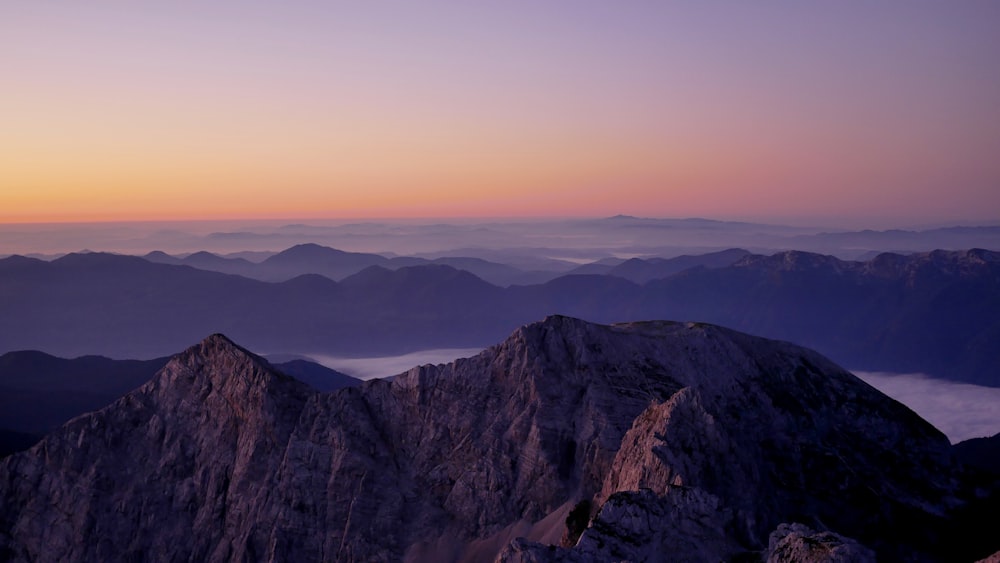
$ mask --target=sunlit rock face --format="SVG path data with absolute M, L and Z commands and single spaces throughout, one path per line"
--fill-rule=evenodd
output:
M 85 560 L 270 561 L 425 560 L 581 561 L 590 560 L 715 560 L 746 556 L 764 557 L 782 523 L 795 524 L 861 552 L 894 558 L 935 558 L 948 548 L 944 524 L 965 502 L 946 438 L 919 417 L 812 351 L 708 325 L 652 322 L 602 326 L 560 316 L 523 327 L 477 356 L 445 365 L 416 367 L 390 381 L 379 380 L 331 393 L 316 392 L 217 334 L 172 359 L 153 380 L 105 409 L 76 418 L 31 449 L 0 463 L 0 560 Z

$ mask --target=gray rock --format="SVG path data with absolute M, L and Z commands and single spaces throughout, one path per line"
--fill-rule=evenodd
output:
M 803 525 L 794 524 L 782 524 L 770 535 L 768 549 L 766 555 L 766 563 L 872 563 L 876 561 L 875 553 L 852 539 L 844 537 L 832 532 L 818 532 Z
M 520 328 L 505 341 L 472 358 L 413 369 L 392 379 L 324 394 L 270 369 L 266 363 L 217 334 L 176 357 L 150 382 L 103 410 L 76 418 L 29 450 L 0 462 L 0 560 L 228 561 L 469 560 L 540 561 L 721 559 L 767 549 L 768 533 L 782 522 L 797 521 L 852 536 L 889 557 L 921 557 L 936 546 L 933 529 L 960 501 L 947 439 L 922 419 L 812 351 L 707 325 L 656 322 L 601 326 L 561 316 Z M 572 549 L 557 548 L 569 510 L 583 500 L 592 501 L 597 513 Z

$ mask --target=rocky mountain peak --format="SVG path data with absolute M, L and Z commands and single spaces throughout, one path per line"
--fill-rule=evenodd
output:
M 174 357 L 149 384 L 152 390 L 170 394 L 182 389 L 189 393 L 220 393 L 235 404 L 243 404 L 251 400 L 260 400 L 272 393 L 282 394 L 285 390 L 305 386 L 293 378 L 276 370 L 264 359 L 241 347 L 222 334 L 216 333 Z
M 160 558 L 174 560 L 334 560 L 517 561 L 655 559 L 670 551 L 677 560 L 728 559 L 767 551 L 772 533 L 783 523 L 797 523 L 844 544 L 855 541 L 889 559 L 939 555 L 940 526 L 952 509 L 963 504 L 947 440 L 927 423 L 813 351 L 709 325 L 658 321 L 605 326 L 556 315 L 520 328 L 504 341 L 471 358 L 414 368 L 390 381 L 381 380 L 327 394 L 313 392 L 223 336 L 213 335 L 174 358 L 152 381 L 103 410 L 75 419 L 31 450 L 0 461 L 0 557 L 12 560 L 88 560 Z

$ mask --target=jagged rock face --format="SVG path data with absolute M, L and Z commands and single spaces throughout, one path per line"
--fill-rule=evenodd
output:
M 783 522 L 799 522 L 844 534 L 889 555 L 918 555 L 934 539 L 930 530 L 956 500 L 947 439 L 916 415 L 811 351 L 710 326 L 661 322 L 600 326 L 558 316 L 523 328 L 480 355 L 445 365 L 419 367 L 392 379 L 323 395 L 281 374 L 219 335 L 174 358 L 151 382 L 102 411 L 77 418 L 30 450 L 0 463 L 0 558 L 15 560 L 379 560 L 424 559 L 575 560 L 614 557 L 638 560 L 724 558 L 768 548 L 768 534 Z M 570 507 L 591 499 L 599 510 L 573 549 L 547 547 L 532 541 L 559 542 Z
M 93 561 L 142 559 L 153 554 L 176 554 L 185 559 L 223 555 L 227 539 L 247 533 L 240 525 L 267 506 L 272 491 L 265 480 L 281 462 L 281 453 L 310 390 L 305 385 L 271 370 L 261 361 L 219 336 L 213 336 L 169 362 L 153 380 L 106 409 L 76 418 L 38 444 L 26 455 L 13 456 L 0 470 L 2 489 L 3 545 L 12 559 Z

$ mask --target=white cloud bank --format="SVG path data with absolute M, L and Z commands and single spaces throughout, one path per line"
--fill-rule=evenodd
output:
M 363 380 L 388 377 L 397 375 L 419 365 L 448 363 L 456 359 L 471 357 L 481 352 L 482 348 L 454 348 L 425 350 L 397 356 L 360 358 L 349 358 L 316 354 L 309 354 L 313 360 L 327 367 Z
M 936 379 L 919 374 L 900 374 L 854 371 L 855 375 L 887 395 L 902 403 L 939 429 L 954 443 L 973 438 L 991 436 L 1000 432 L 1000 388 L 988 387 Z

